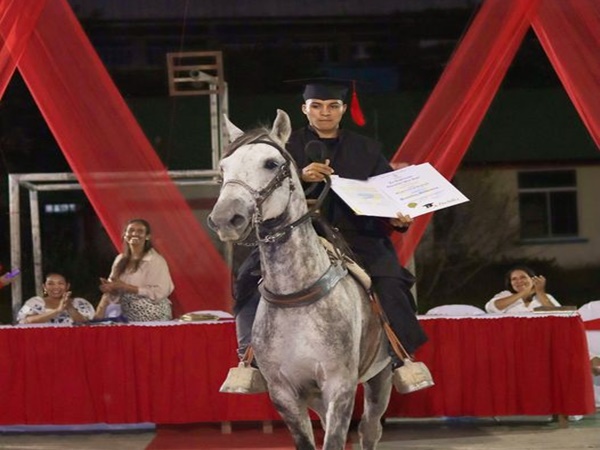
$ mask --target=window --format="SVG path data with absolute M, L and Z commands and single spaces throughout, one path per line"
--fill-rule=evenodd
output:
M 74 203 L 61 203 L 59 204 L 45 204 L 44 210 L 46 214 L 60 214 L 71 213 L 75 212 L 80 208 Z
M 540 239 L 574 237 L 578 237 L 578 218 L 576 176 L 575 170 L 557 170 L 555 171 L 536 171 L 520 172 L 518 176 L 519 198 L 519 210 L 521 226 L 521 239 Z

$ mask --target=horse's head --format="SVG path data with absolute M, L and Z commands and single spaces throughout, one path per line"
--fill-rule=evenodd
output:
M 222 185 L 219 197 L 208 219 L 210 227 L 216 231 L 222 241 L 237 241 L 245 239 L 254 225 L 271 222 L 279 224 L 287 219 L 287 212 L 293 190 L 301 190 L 300 184 L 293 161 L 283 147 L 291 134 L 291 125 L 289 117 L 284 111 L 279 110 L 271 129 L 263 128 L 244 133 L 227 119 L 227 128 L 229 133 L 230 145 L 220 163 L 220 169 L 222 173 Z

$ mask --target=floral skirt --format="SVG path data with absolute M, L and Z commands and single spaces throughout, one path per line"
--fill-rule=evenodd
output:
M 172 319 L 172 311 L 170 299 L 164 299 L 157 302 L 153 301 L 146 297 L 134 294 L 124 294 L 120 300 L 123 315 L 130 321 L 136 322 L 153 321 L 166 321 Z

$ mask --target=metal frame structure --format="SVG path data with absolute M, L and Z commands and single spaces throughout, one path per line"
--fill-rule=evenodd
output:
M 205 51 L 203 52 L 175 52 L 167 53 L 167 61 L 169 92 L 169 96 L 195 96 L 208 95 L 209 99 L 211 130 L 212 168 L 216 169 L 222 155 L 225 140 L 223 122 L 224 115 L 228 114 L 228 89 L 224 77 L 222 51 Z
M 17 267 L 22 268 L 21 247 L 21 189 L 28 189 L 28 195 L 31 220 L 31 234 L 34 277 L 37 290 L 43 284 L 40 215 L 39 210 L 39 192 L 74 190 L 83 190 L 74 173 L 54 173 L 52 174 L 9 174 L 9 207 L 10 229 L 11 267 Z M 217 185 L 218 170 L 196 170 L 194 171 L 167 171 L 168 175 L 176 185 L 195 185 L 199 186 L 206 185 Z M 18 311 L 22 303 L 22 279 L 19 277 L 11 283 L 12 293 L 12 307 L 13 315 Z M 232 250 L 231 246 L 224 246 L 225 260 L 230 264 Z

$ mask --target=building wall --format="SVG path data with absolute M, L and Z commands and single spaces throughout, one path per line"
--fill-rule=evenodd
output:
M 558 265 L 565 268 L 572 268 L 600 264 L 600 214 L 597 194 L 600 190 L 600 165 L 573 166 L 577 173 L 577 205 L 579 228 L 579 238 L 549 239 L 536 243 L 524 242 L 515 234 L 513 238 L 498 254 L 489 256 L 499 259 L 506 257 L 510 258 L 543 259 L 555 260 Z M 468 214 L 472 217 L 488 213 L 484 211 L 501 204 L 497 200 L 507 200 L 500 208 L 506 207 L 506 217 L 504 211 L 496 210 L 497 221 L 489 221 L 489 240 L 501 235 L 493 228 L 511 226 L 517 229 L 520 225 L 519 218 L 518 187 L 517 175 L 519 167 L 489 169 L 467 168 L 459 170 L 455 179 L 457 185 L 472 201 L 468 203 L 470 210 Z M 481 196 L 493 191 L 498 199 L 487 202 Z M 488 183 L 493 186 L 492 190 L 481 187 Z

